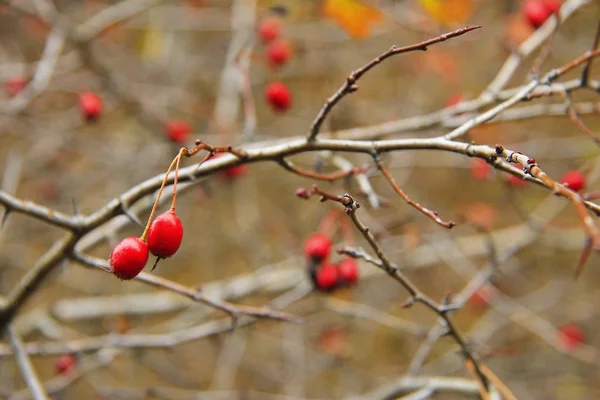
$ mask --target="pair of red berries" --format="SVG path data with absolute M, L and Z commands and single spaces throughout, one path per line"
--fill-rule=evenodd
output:
M 113 274 L 122 280 L 128 280 L 132 279 L 142 271 L 148 261 L 149 251 L 160 259 L 172 257 L 180 247 L 183 236 L 183 227 L 181 221 L 172 209 L 155 218 L 150 225 L 147 237 L 147 244 L 143 239 L 133 236 L 123 239 L 113 250 L 110 256 L 109 263 L 111 265 Z
M 358 280 L 358 266 L 355 260 L 351 258 L 347 258 L 343 260 L 337 265 L 332 263 L 328 263 L 327 261 L 331 252 L 332 244 L 331 240 L 326 236 L 322 234 L 316 234 L 309 237 L 306 241 L 304 247 L 304 253 L 311 263 L 311 276 L 313 283 L 318 290 L 323 291 L 331 291 L 340 286 L 355 284 Z
M 562 3 L 558 0 L 527 0 L 522 9 L 525 18 L 532 27 L 537 28 L 544 24 L 549 17 L 554 14 L 559 12 Z
M 292 54 L 292 46 L 288 41 L 281 37 L 283 24 L 280 18 L 273 15 L 272 17 L 266 18 L 259 27 L 258 33 L 263 43 L 267 45 L 266 54 L 268 63 L 273 67 L 279 67 L 288 62 Z
M 344 286 L 349 286 L 355 284 L 358 280 L 358 266 L 356 260 L 352 258 L 345 258 L 337 264 L 326 263 L 318 267 L 311 274 L 315 286 L 319 291 L 330 292 L 337 288 Z

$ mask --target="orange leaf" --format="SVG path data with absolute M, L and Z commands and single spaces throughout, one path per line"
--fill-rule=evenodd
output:
M 380 22 L 383 18 L 383 14 L 377 9 L 358 0 L 326 0 L 322 10 L 323 15 L 336 21 L 341 28 L 345 30 L 348 34 L 354 38 L 363 38 L 370 35 L 373 24 Z
M 463 24 L 470 18 L 473 13 L 474 4 L 474 0 L 419 0 L 426 12 L 437 22 L 443 25 L 452 25 Z

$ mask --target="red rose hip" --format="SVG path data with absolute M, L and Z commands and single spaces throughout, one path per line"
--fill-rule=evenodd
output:
M 543 0 L 527 0 L 522 10 L 525 18 L 532 27 L 537 28 L 544 24 L 544 23 L 553 12 L 548 8 Z
M 61 375 L 68 374 L 72 370 L 76 363 L 76 360 L 74 356 L 70 354 L 63 354 L 56 359 L 55 363 L 55 367 L 56 373 Z
M 576 170 L 572 170 L 565 173 L 559 181 L 575 192 L 579 192 L 585 188 L 586 184 L 586 180 L 584 174 L 580 171 Z
M 181 221 L 177 216 L 174 211 L 170 210 L 160 215 L 153 220 L 148 231 L 148 246 L 152 254 L 161 258 L 168 258 L 175 254 L 181 245 L 183 234 L 183 229 Z
M 491 176 L 492 168 L 488 165 L 486 161 L 480 158 L 476 158 L 471 160 L 470 167 L 470 171 L 472 176 L 477 180 L 482 180 L 480 181 L 488 180 Z
M 103 110 L 103 104 L 102 100 L 96 93 L 92 92 L 85 92 L 80 95 L 79 105 L 82 113 L 83 118 L 89 121 L 93 121 L 99 117 Z
M 270 65 L 276 67 L 280 66 L 288 62 L 291 56 L 292 52 L 292 48 L 290 44 L 287 40 L 281 39 L 272 41 L 267 48 L 267 57 Z
M 144 241 L 137 237 L 132 236 L 124 239 L 114 248 L 110 256 L 109 261 L 113 274 L 122 280 L 128 280 L 132 279 L 139 274 L 144 267 L 148 259 L 148 246 Z
M 282 27 L 282 23 L 280 19 L 276 17 L 271 17 L 264 20 L 261 24 L 258 30 L 258 33 L 263 43 L 268 43 L 278 38 L 281 34 Z
M 581 328 L 577 324 L 573 323 L 569 323 L 564 325 L 559 328 L 558 336 L 558 340 L 562 348 L 566 350 L 571 350 L 575 349 L 583 344 L 586 340 L 585 335 Z
M 339 279 L 339 270 L 337 266 L 333 264 L 325 264 L 316 271 L 315 278 L 315 286 L 318 290 L 327 292 L 335 289 L 338 283 Z
M 319 263 L 325 261 L 328 257 L 331 250 L 332 244 L 329 238 L 322 234 L 316 234 L 309 237 L 306 241 L 304 245 L 304 252 L 306 256 L 314 262 Z
M 191 128 L 188 122 L 181 120 L 172 120 L 167 122 L 165 126 L 165 134 L 170 141 L 181 144 L 187 141 L 191 133 Z
M 273 110 L 278 112 L 282 112 L 287 110 L 291 105 L 292 100 L 290 91 L 284 83 L 280 82 L 271 82 L 267 87 L 265 91 L 265 97 L 267 101 Z
M 13 76 L 6 81 L 6 88 L 7 94 L 11 97 L 15 96 L 25 88 L 28 82 L 28 78 L 21 76 Z
M 348 284 L 353 284 L 357 282 L 359 277 L 358 272 L 358 265 L 355 259 L 351 258 L 345 258 L 338 264 L 339 274 L 341 280 Z

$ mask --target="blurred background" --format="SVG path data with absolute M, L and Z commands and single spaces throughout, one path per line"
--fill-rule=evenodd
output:
M 390 58 L 359 80 L 359 90 L 338 103 L 322 128 L 335 138 L 371 138 L 362 127 L 375 129 L 476 99 L 519 45 L 536 32 L 517 0 L 275 0 L 142 0 L 108 1 L 86 0 L 0 1 L 0 80 L 6 85 L 0 94 L 0 166 L 2 190 L 65 213 L 91 214 L 130 188 L 165 171 L 180 147 L 199 139 L 213 145 L 255 146 L 306 135 L 320 108 L 354 70 L 393 46 L 410 45 L 469 24 L 483 25 L 481 29 L 420 51 Z M 240 305 L 270 306 L 307 319 L 304 324 L 265 320 L 247 321 L 231 333 L 228 316 L 172 293 L 69 262 L 62 263 L 16 317 L 16 326 L 26 342 L 34 343 L 32 362 L 54 399 L 251 399 L 400 398 L 424 386 L 408 387 L 405 376 L 444 377 L 466 381 L 464 390 L 441 390 L 425 398 L 444 399 L 478 398 L 478 391 L 453 339 L 436 334 L 437 316 L 422 306 L 401 308 L 408 294 L 390 278 L 361 260 L 358 284 L 328 293 L 313 290 L 303 252 L 304 240 L 325 228 L 336 245 L 369 248 L 337 204 L 297 199 L 295 190 L 317 182 L 291 173 L 270 161 L 216 174 L 182 189 L 177 208 L 186 233 L 178 254 L 160 263 L 154 274 Z M 423 292 L 440 302 L 446 293 L 462 294 L 467 303 L 453 316 L 473 352 L 521 398 L 578 400 L 600 398 L 600 336 L 597 256 L 593 253 L 580 279 L 572 279 L 586 236 L 572 204 L 536 185 L 517 181 L 461 155 L 434 151 L 402 151 L 387 155 L 385 161 L 399 185 L 415 200 L 459 225 L 447 231 L 406 204 L 373 167 L 365 173 L 382 206 L 369 200 L 353 178 L 318 185 L 334 194 L 351 193 L 362 204 L 358 215 L 375 233 L 383 250 Z M 573 124 L 563 109 L 557 112 L 520 113 L 473 129 L 465 139 L 481 144 L 500 144 L 531 156 L 556 180 L 568 170 L 582 170 L 590 194 L 599 188 L 600 160 L 596 143 Z M 597 1 L 581 4 L 536 50 L 524 58 L 506 88 L 518 87 L 529 81 L 532 67 L 544 74 L 592 49 L 600 13 Z M 4 296 L 61 235 L 61 230 L 22 214 L 14 214 L 0 233 L 0 291 Z M 81 250 L 105 260 L 120 239 L 143 231 L 122 215 L 83 238 Z M 433 137 L 444 133 L 494 104 L 482 102 L 465 113 L 453 113 L 435 123 L 387 131 L 377 137 Z M 8 345 L 0 344 L 0 399 L 30 398 Z M 301 168 L 332 172 L 349 163 L 358 167 L 372 162 L 367 155 L 311 153 L 292 158 Z M 581 117 L 592 133 L 600 129 L 596 91 L 573 91 L 572 102 L 582 105 Z M 279 80 L 289 91 L 291 106 L 277 109 L 267 94 L 269 85 Z M 565 104 L 561 95 L 543 97 L 518 106 Z M 97 94 L 91 109 L 79 104 L 85 92 Z M 148 217 L 149 197 L 137 211 L 142 222 Z M 110 346 L 127 338 L 139 344 L 128 348 Z M 580 77 L 578 68 L 561 78 L 561 82 Z M 590 79 L 599 79 L 599 68 L 593 64 Z M 85 351 L 76 351 L 82 342 L 96 344 Z M 183 160 L 186 166 L 202 159 Z

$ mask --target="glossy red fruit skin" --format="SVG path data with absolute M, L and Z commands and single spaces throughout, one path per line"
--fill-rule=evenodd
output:
M 523 11 L 525 18 L 532 27 L 537 28 L 544 24 L 544 23 L 552 13 L 546 5 L 543 0 L 527 0 L 523 7 Z
M 270 65 L 274 67 L 278 67 L 283 65 L 288 62 L 292 54 L 292 49 L 291 45 L 287 40 L 283 39 L 278 39 L 273 41 L 268 45 L 267 50 L 267 57 Z
M 101 114 L 103 110 L 103 104 L 102 100 L 96 93 L 92 92 L 85 92 L 80 95 L 79 105 L 82 115 L 85 120 L 92 121 L 97 119 Z
M 76 364 L 76 360 L 74 356 L 70 354 L 64 354 L 56 358 L 55 364 L 55 369 L 57 374 L 68 374 Z
M 13 97 L 17 95 L 21 91 L 25 88 L 28 82 L 28 78 L 21 76 L 15 76 L 10 78 L 6 82 L 6 90 L 9 97 Z
M 560 1 L 558 0 L 546 0 L 545 2 L 544 0 L 544 5 L 547 10 L 550 14 L 558 13 L 559 12 L 562 5 Z
M 485 160 L 479 158 L 471 159 L 470 167 L 470 171 L 472 176 L 477 180 L 482 180 L 480 181 L 488 180 L 491 176 L 492 171 L 490 167 Z
M 151 223 L 148 233 L 148 246 L 152 254 L 161 258 L 168 258 L 175 254 L 179 248 L 181 244 L 183 236 L 183 227 L 181 221 L 175 213 L 171 210 L 157 216 Z
M 563 349 L 567 350 L 571 350 L 575 349 L 583 344 L 586 340 L 585 335 L 581 328 L 577 324 L 573 323 L 569 323 L 564 325 L 559 328 L 559 335 L 558 339 L 560 344 Z
M 340 278 L 339 274 L 339 270 L 337 266 L 333 264 L 326 264 L 317 269 L 315 276 L 315 285 L 316 289 L 326 292 L 331 291 L 336 288 Z
M 113 249 L 109 259 L 109 264 L 111 265 L 113 274 L 122 280 L 128 280 L 132 279 L 140 273 L 144 267 L 148 259 L 148 245 L 138 237 L 131 236 L 124 239 Z
M 267 101 L 273 110 L 277 112 L 283 112 L 287 110 L 291 105 L 292 99 L 290 91 L 286 85 L 281 82 L 271 82 L 267 87 L 265 91 L 265 97 Z
M 186 143 L 191 133 L 191 127 L 187 121 L 181 120 L 171 120 L 165 124 L 165 134 L 168 139 L 175 143 L 181 144 Z
M 332 246 L 330 239 L 326 236 L 322 234 L 316 234 L 311 236 L 305 241 L 304 248 L 304 254 L 310 259 L 316 263 L 321 263 L 327 259 L 330 253 Z
M 584 175 L 581 171 L 576 170 L 572 170 L 567 172 L 561 177 L 560 182 L 575 192 L 579 192 L 583 190 L 586 186 L 586 179 Z
M 266 44 L 280 37 L 282 28 L 282 23 L 280 19 L 276 17 L 269 17 L 262 22 L 259 28 L 258 33 L 260 37 L 262 42 Z
M 344 283 L 349 284 L 355 284 L 358 280 L 359 276 L 358 269 L 358 265 L 355 259 L 351 258 L 344 258 L 338 265 L 340 279 L 344 281 Z

